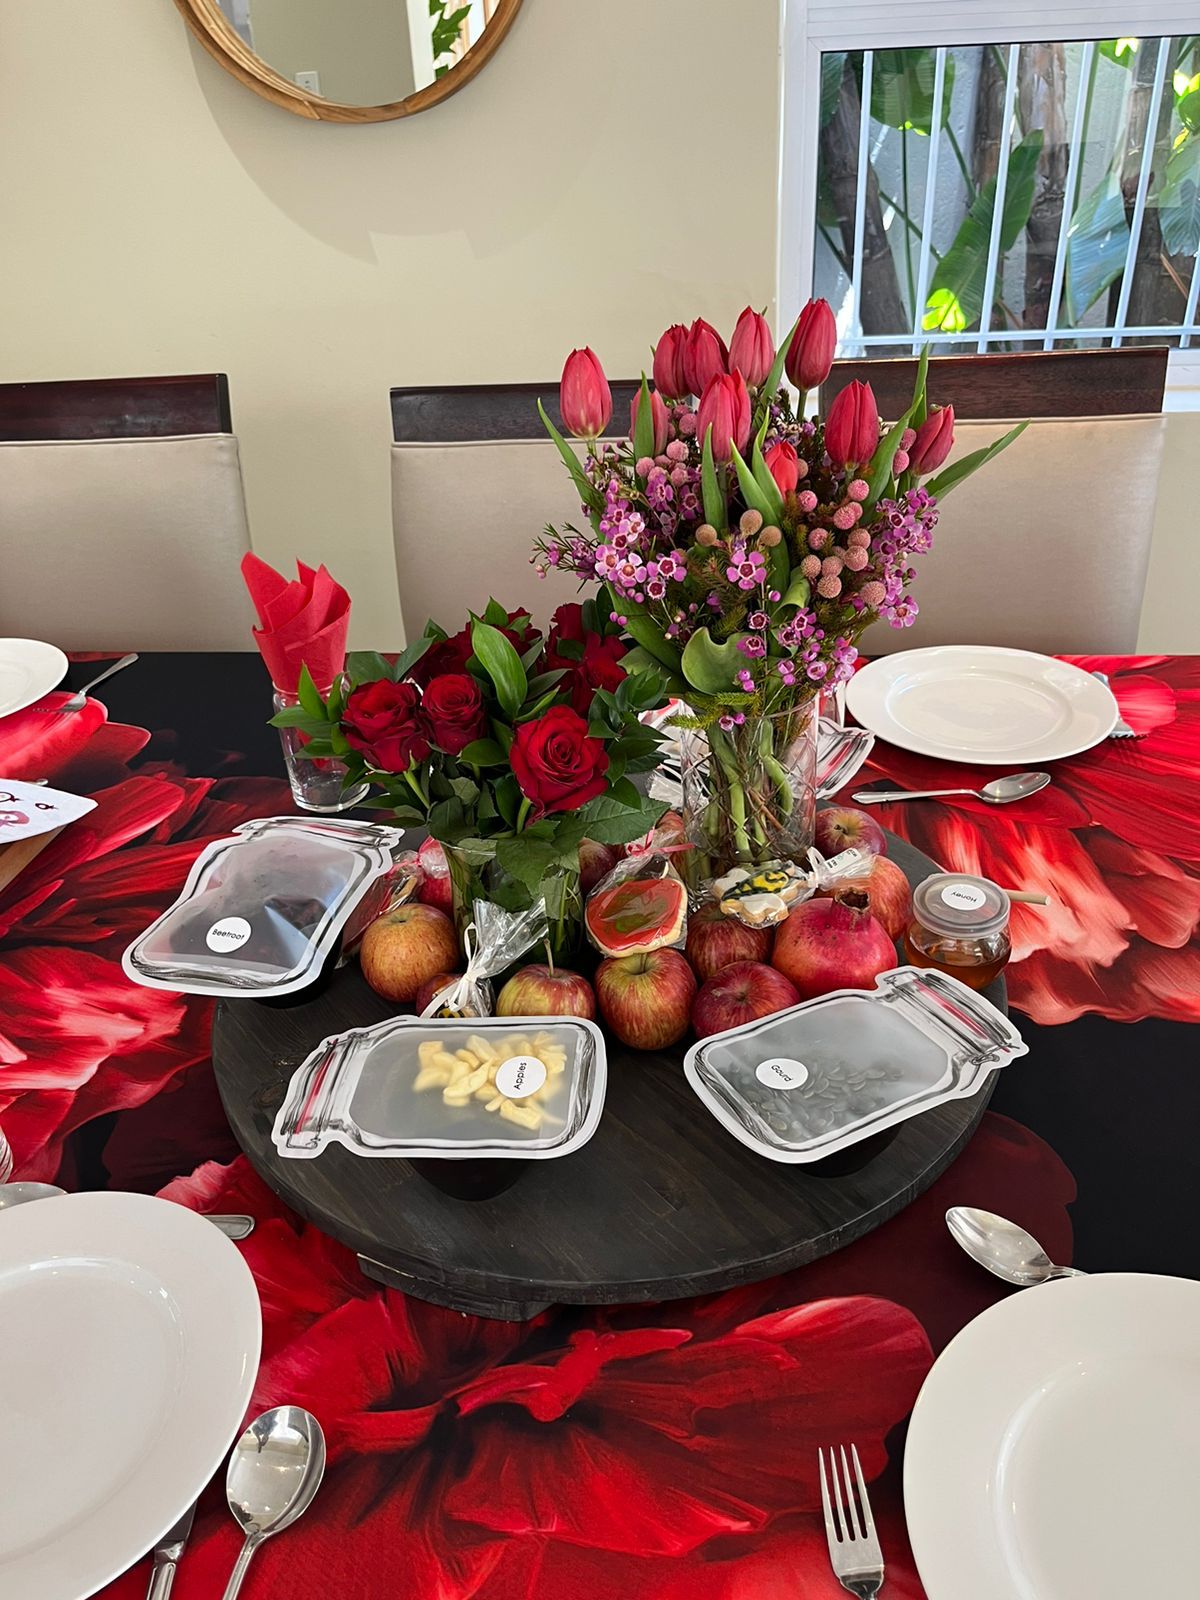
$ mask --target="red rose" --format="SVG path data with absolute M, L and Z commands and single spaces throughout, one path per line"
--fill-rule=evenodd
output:
M 619 665 L 628 647 L 615 635 L 598 635 L 584 630 L 581 607 L 578 603 L 567 603 L 557 608 L 554 614 L 546 648 L 547 669 L 565 669 L 568 675 L 560 683 L 570 693 L 572 706 L 581 715 L 586 717 L 594 691 L 598 688 L 615 691 L 624 676 L 624 669 Z M 570 641 L 582 647 L 582 659 L 559 654 L 557 647 L 561 641 Z
M 469 744 L 482 736 L 486 728 L 486 716 L 479 687 L 474 679 L 466 674 L 447 674 L 434 680 L 425 691 L 421 707 L 430 726 L 434 743 L 451 755 L 458 755 Z
M 608 757 L 602 741 L 588 735 L 586 722 L 573 709 L 556 705 L 535 721 L 522 724 L 518 729 L 510 752 L 510 762 L 524 795 L 532 801 L 539 814 L 549 811 L 563 812 L 576 810 L 605 791 Z
M 403 773 L 415 762 L 423 761 L 430 753 L 430 732 L 421 708 L 417 690 L 409 683 L 393 683 L 384 679 L 358 686 L 350 695 L 342 717 L 342 729 L 351 746 L 362 753 L 372 767 L 384 772 Z
M 410 674 L 411 679 L 423 688 L 443 674 L 462 674 L 473 651 L 469 626 L 454 635 L 431 646 L 413 668 Z M 498 629 L 522 656 L 539 636 L 533 627 L 527 610 L 518 610 L 507 613 L 507 625 Z

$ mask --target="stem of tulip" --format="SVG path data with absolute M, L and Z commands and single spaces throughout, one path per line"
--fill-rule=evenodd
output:
M 764 719 L 760 725 L 760 758 L 764 768 L 774 784 L 777 792 L 780 811 L 784 817 L 790 816 L 793 809 L 794 799 L 791 784 L 782 765 L 775 756 L 772 748 L 773 730 L 770 722 Z

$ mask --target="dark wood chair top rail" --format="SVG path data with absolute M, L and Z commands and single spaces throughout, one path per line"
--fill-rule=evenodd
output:
M 1164 346 L 1068 351 L 1048 351 L 933 357 L 929 362 L 928 391 L 932 403 L 952 403 L 957 419 L 1019 419 L 1159 413 L 1162 407 L 1169 350 Z M 821 409 L 824 414 L 834 395 L 851 380 L 870 383 L 884 419 L 900 417 L 911 400 L 918 359 L 906 358 L 838 360 L 821 391 Z
M 510 440 L 541 439 L 547 437 L 536 406 L 539 397 L 555 426 L 562 430 L 558 379 L 543 382 L 458 386 L 403 387 L 390 390 L 394 441 L 409 444 L 439 444 Z M 623 437 L 628 430 L 631 403 L 641 379 L 612 381 L 613 413 L 606 437 Z
M 0 384 L 0 441 L 87 440 L 193 435 L 232 432 L 228 377 L 223 373 L 74 380 Z

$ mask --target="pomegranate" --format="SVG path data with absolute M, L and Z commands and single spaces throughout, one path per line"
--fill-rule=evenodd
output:
M 803 1001 L 843 988 L 872 988 L 876 975 L 897 965 L 896 949 L 882 926 L 869 911 L 852 904 L 850 894 L 841 899 L 814 898 L 794 908 L 777 930 L 771 964 L 792 982 Z
M 884 856 L 876 856 L 869 876 L 848 880 L 844 886 L 825 891 L 837 899 L 848 899 L 850 904 L 857 904 L 854 895 L 865 895 L 867 908 L 893 941 L 902 936 L 911 918 L 911 889 L 906 875 L 896 863 Z

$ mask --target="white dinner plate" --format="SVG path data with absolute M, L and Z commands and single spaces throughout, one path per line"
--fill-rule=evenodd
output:
M 68 670 L 68 662 L 64 653 L 57 647 L 41 641 L 18 638 L 0 638 L 0 718 L 26 708 L 57 687 Z
M 1138 1274 L 1107 1274 L 1055 1281 L 1019 1292 L 974 1320 L 947 1346 L 927 1377 L 911 1419 L 905 1452 L 904 1495 L 911 1544 L 928 1600 L 1126 1600 L 1195 1593 L 1194 1523 L 1200 1499 L 1200 1282 Z
M 179 1205 L 138 1194 L 94 1192 L 47 1199 L 0 1212 L 0 1595 L 18 1600 L 84 1600 L 130 1566 L 178 1519 L 218 1468 L 244 1417 L 258 1366 L 262 1321 L 255 1282 L 236 1248 L 209 1221 Z
M 1020 649 L 954 645 L 913 650 L 879 658 L 854 675 L 847 688 L 847 706 L 861 725 L 901 748 L 932 757 L 966 763 L 1029 766 L 1081 753 L 1107 738 L 1119 718 L 1116 702 L 1109 688 L 1076 666 Z

